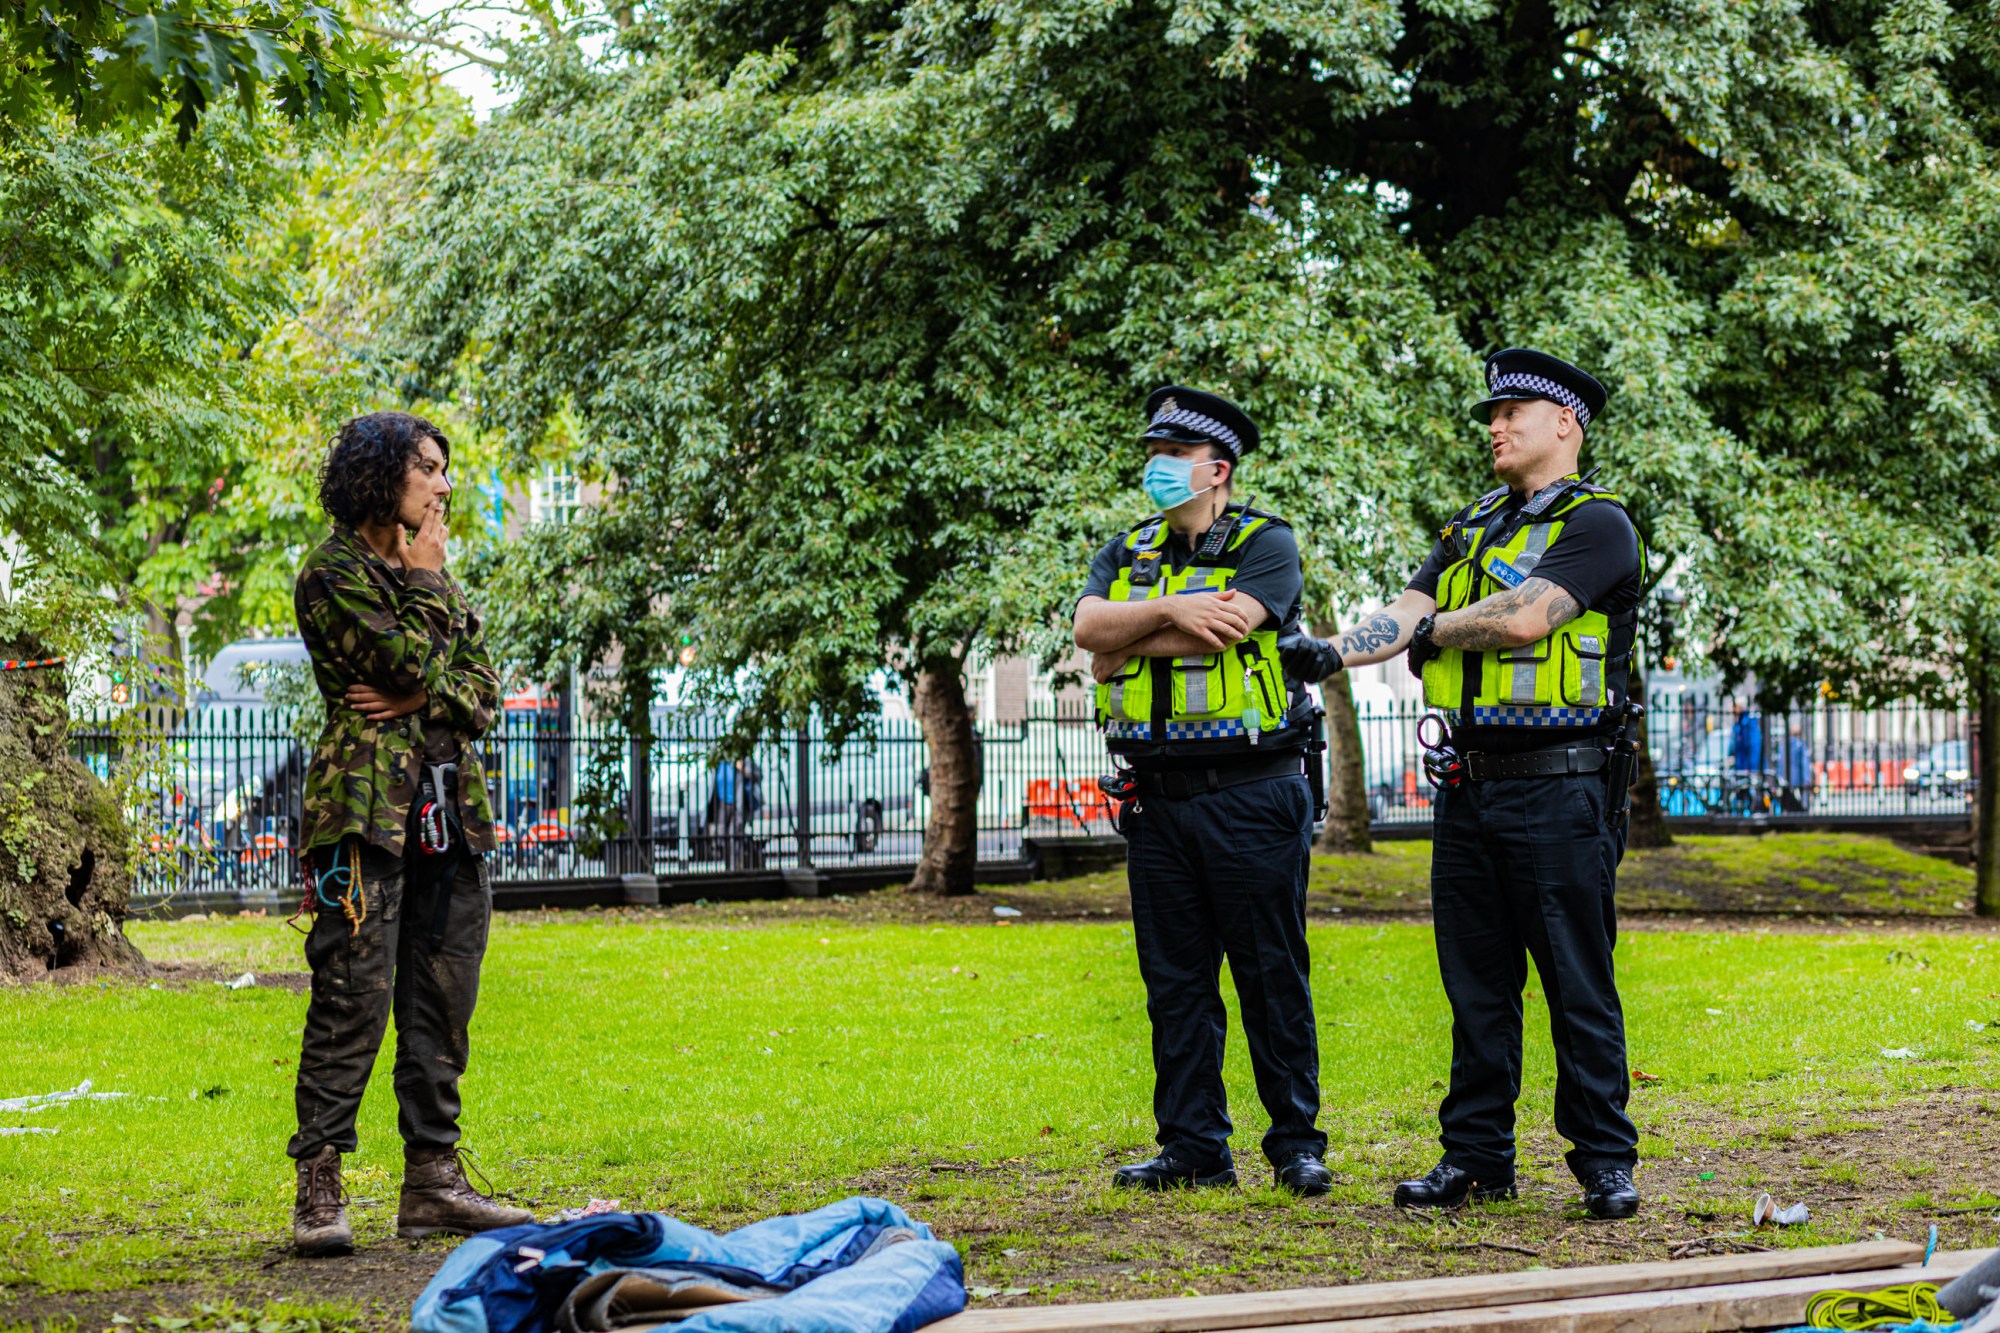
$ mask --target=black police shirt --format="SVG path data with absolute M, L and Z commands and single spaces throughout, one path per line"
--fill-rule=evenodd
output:
M 1264 605 L 1271 617 L 1263 627 L 1276 630 L 1296 622 L 1301 614 L 1303 583 L 1301 564 L 1294 535 L 1288 527 L 1271 522 L 1254 534 L 1237 554 L 1241 561 L 1228 586 Z M 1107 597 L 1126 559 L 1124 534 L 1105 544 L 1093 558 L 1087 581 L 1079 597 Z M 1163 547 L 1163 561 L 1178 571 L 1191 562 L 1193 546 L 1177 532 L 1170 532 Z
M 1573 596 L 1583 610 L 1598 610 L 1612 617 L 1635 609 L 1643 597 L 1643 587 L 1638 535 L 1625 511 L 1614 502 L 1587 503 L 1565 517 L 1562 532 L 1532 571 L 1532 577 L 1548 580 Z M 1407 584 L 1408 588 L 1435 598 L 1440 576 L 1455 559 L 1441 539 Z M 1480 747 L 1496 750 L 1527 748 L 1549 743 L 1547 737 L 1516 736 L 1527 728 L 1478 728 Z M 1502 505 L 1509 514 L 1526 501 L 1518 492 Z

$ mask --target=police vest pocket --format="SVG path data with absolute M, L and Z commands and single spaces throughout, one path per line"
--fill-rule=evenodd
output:
M 1174 660 L 1172 711 L 1175 717 L 1197 717 L 1227 712 L 1231 700 L 1228 674 L 1223 668 L 1227 654 L 1215 653 L 1181 657 Z
M 1561 689 L 1563 702 L 1572 706 L 1593 707 L 1603 706 L 1606 702 L 1605 669 L 1607 646 L 1605 639 L 1598 635 L 1563 633 L 1561 637 Z
M 1097 691 L 1099 708 L 1107 717 L 1127 721 L 1149 721 L 1151 714 L 1151 698 L 1150 681 L 1147 675 L 1149 658 L 1134 656 L 1110 680 L 1099 685 Z
M 1485 696 L 1509 705 L 1546 705 L 1552 703 L 1546 668 L 1550 660 L 1551 643 L 1546 639 L 1517 648 L 1498 650 L 1488 655 L 1489 687 L 1482 692 Z
M 1464 654 L 1457 652 L 1445 652 L 1425 662 L 1421 673 L 1424 701 L 1430 708 L 1457 709 L 1462 705 Z
M 1465 559 L 1448 566 L 1441 576 L 1435 597 L 1439 611 L 1449 611 L 1463 608 L 1473 601 L 1474 584 L 1481 575 L 1473 560 Z

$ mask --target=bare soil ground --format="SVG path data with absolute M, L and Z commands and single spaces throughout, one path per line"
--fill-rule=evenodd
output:
M 1270 1188 L 1263 1164 L 1239 1161 L 1243 1188 L 1158 1197 L 1111 1191 L 1104 1180 L 1116 1159 L 1085 1175 L 1046 1172 L 1025 1161 L 927 1161 L 886 1169 L 844 1183 L 847 1189 L 894 1199 L 963 1247 L 976 1305 L 1015 1305 L 1299 1287 L 1644 1260 L 1888 1236 L 1922 1242 L 1934 1222 L 1945 1249 L 2000 1246 L 2000 1094 L 1968 1087 L 1836 1117 L 1800 1116 L 1779 1122 L 1739 1120 L 1659 1096 L 1634 1101 L 1643 1129 L 1668 1141 L 1672 1151 L 1647 1158 L 1639 1177 L 1647 1202 L 1637 1220 L 1607 1224 L 1588 1219 L 1547 1130 L 1524 1139 L 1520 1200 L 1440 1214 L 1403 1213 L 1388 1203 L 1395 1173 L 1346 1174 L 1328 1199 L 1297 1201 Z M 245 1237 L 243 1254 L 196 1281 L 172 1281 L 119 1292 L 0 1292 L 0 1322 L 94 1331 L 228 1301 L 252 1309 L 272 1300 L 339 1302 L 357 1307 L 363 1328 L 398 1329 L 451 1242 L 371 1240 L 348 1258 L 301 1261 L 275 1237 Z M 1752 1230 L 1748 1206 L 1762 1192 L 1810 1206 L 1814 1220 L 1805 1228 Z M 693 1219 L 720 1230 L 751 1219 L 720 1216 Z

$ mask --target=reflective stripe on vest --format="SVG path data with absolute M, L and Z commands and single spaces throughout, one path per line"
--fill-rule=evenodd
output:
M 1487 652 L 1444 649 L 1423 670 L 1425 702 L 1458 723 L 1479 726 L 1583 728 L 1597 724 L 1603 710 L 1623 696 L 1636 613 L 1622 613 L 1616 620 L 1590 609 L 1534 644 Z M 1441 574 L 1438 586 L 1438 612 L 1453 612 L 1527 580 L 1561 536 L 1567 516 L 1586 503 L 1617 500 L 1616 495 L 1586 487 L 1565 497 L 1553 496 L 1545 512 L 1535 512 L 1510 533 L 1503 532 L 1522 512 L 1505 513 L 1506 490 L 1485 495 L 1447 533 L 1462 529 L 1468 539 L 1465 553 Z

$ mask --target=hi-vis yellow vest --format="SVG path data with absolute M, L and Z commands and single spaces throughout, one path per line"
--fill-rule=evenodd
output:
M 1605 709 L 1625 699 L 1637 610 L 1611 617 L 1590 609 L 1538 642 L 1518 648 L 1476 651 L 1445 648 L 1422 669 L 1425 704 L 1446 713 L 1456 726 L 1538 728 L 1559 732 L 1596 727 Z M 1462 554 L 1441 573 L 1437 590 L 1438 612 L 1456 611 L 1504 589 L 1521 585 L 1561 537 L 1567 517 L 1588 503 L 1621 503 L 1616 495 L 1569 477 L 1544 490 L 1511 516 L 1503 512 L 1508 490 L 1493 491 L 1455 518 L 1442 537 Z
M 1174 742 L 1218 742 L 1218 748 L 1236 748 L 1284 727 L 1288 711 L 1287 691 L 1275 644 L 1283 627 L 1269 620 L 1226 651 L 1180 657 L 1136 657 L 1096 691 L 1098 721 L 1113 752 L 1143 751 L 1147 745 Z M 1218 550 L 1205 554 L 1206 541 L 1199 542 L 1188 566 L 1176 571 L 1164 559 L 1169 528 L 1163 516 L 1155 516 L 1130 531 L 1125 540 L 1126 560 L 1106 597 L 1115 603 L 1227 589 L 1249 544 L 1272 525 L 1289 526 L 1274 515 L 1229 505 L 1211 534 L 1233 524 Z

